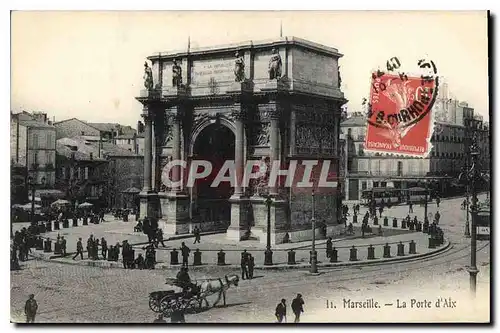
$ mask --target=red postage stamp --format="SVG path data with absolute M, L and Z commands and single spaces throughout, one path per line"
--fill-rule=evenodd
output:
M 403 73 L 393 74 L 388 74 L 379 71 L 372 73 L 372 83 L 370 91 L 370 101 L 365 146 L 365 150 L 371 152 L 391 153 L 412 156 L 427 157 L 431 147 L 430 138 L 433 130 L 432 109 L 437 94 L 438 82 L 438 77 L 430 75 L 412 76 Z M 435 65 L 431 62 L 427 64 L 431 67 Z M 424 65 L 423 61 L 418 65 Z

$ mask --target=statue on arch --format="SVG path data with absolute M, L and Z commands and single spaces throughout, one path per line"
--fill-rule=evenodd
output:
M 143 78 L 144 80 L 144 84 L 145 88 L 149 91 L 153 89 L 153 75 L 152 70 L 148 65 L 146 61 L 144 64 L 144 74 Z
M 181 87 L 182 83 L 182 69 L 179 64 L 178 64 L 176 59 L 173 60 L 172 73 L 172 86 L 175 87 Z
M 275 79 L 277 80 L 281 78 L 282 72 L 282 62 L 281 57 L 277 49 L 273 48 L 271 57 L 269 61 L 269 79 L 271 80 Z
M 240 82 L 244 81 L 245 77 L 244 69 L 245 67 L 243 55 L 242 57 L 238 51 L 235 54 L 236 59 L 235 60 L 234 70 L 235 78 L 235 82 Z

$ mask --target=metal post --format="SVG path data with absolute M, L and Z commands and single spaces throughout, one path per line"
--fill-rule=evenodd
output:
M 466 212 L 466 220 L 465 231 L 464 235 L 468 238 L 471 237 L 469 225 L 469 185 L 467 185 L 466 192 L 466 204 L 465 208 Z
M 425 222 L 426 218 L 427 218 L 428 202 L 428 182 L 426 179 L 425 184 L 425 195 L 424 212 L 424 217 L 423 221 Z
M 35 192 L 36 190 L 35 183 L 32 178 L 29 182 L 29 184 L 31 187 L 32 194 L 31 199 L 32 199 L 31 212 L 31 223 L 34 224 L 35 220 Z
M 273 265 L 272 259 L 272 255 L 273 253 L 271 249 L 271 208 L 272 200 L 270 195 L 268 195 L 266 200 L 265 202 L 267 206 L 267 243 L 266 247 L 264 265 Z
M 310 273 L 318 273 L 317 266 L 317 253 L 315 247 L 315 231 L 316 227 L 315 218 L 315 199 L 314 188 L 312 191 L 312 220 L 311 218 L 312 224 L 312 243 L 311 260 L 311 264 Z
M 470 287 L 473 298 L 476 294 L 477 275 L 479 271 L 478 270 L 476 264 L 476 233 L 477 235 L 476 225 L 478 205 L 477 191 L 476 186 L 476 182 L 478 179 L 478 158 L 479 152 L 476 145 L 476 139 L 474 136 L 473 141 L 471 147 L 470 152 L 472 159 L 472 169 L 470 170 L 471 190 L 472 195 L 471 216 L 471 263 L 468 269 L 470 276 Z

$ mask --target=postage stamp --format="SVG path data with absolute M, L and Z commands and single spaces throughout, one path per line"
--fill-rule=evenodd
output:
M 377 70 L 372 73 L 370 93 L 370 99 L 365 147 L 367 152 L 392 153 L 409 156 L 426 157 L 429 153 L 431 148 L 430 139 L 433 131 L 432 110 L 437 94 L 439 85 L 436 66 L 432 60 L 419 59 L 417 63 L 418 67 L 423 70 L 420 75 L 410 74 L 401 71 L 402 64 L 397 57 L 392 57 L 386 64 L 387 72 Z

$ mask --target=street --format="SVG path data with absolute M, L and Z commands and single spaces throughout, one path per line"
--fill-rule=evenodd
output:
M 490 247 L 488 241 L 478 241 L 478 281 L 477 302 L 471 304 L 468 298 L 469 276 L 465 268 L 470 262 L 470 239 L 464 238 L 464 211 L 460 209 L 461 197 L 447 201 L 443 201 L 439 210 L 442 215 L 440 225 L 453 245 L 450 249 L 437 256 L 417 261 L 374 266 L 329 268 L 322 268 L 319 276 L 312 276 L 304 270 L 255 271 L 255 279 L 241 281 L 238 287 L 231 287 L 226 296 L 227 306 L 207 309 L 186 315 L 186 322 L 275 322 L 274 310 L 280 299 L 286 298 L 288 306 L 297 293 L 301 293 L 305 301 L 305 311 L 301 318 L 301 322 L 335 322 L 437 320 L 454 321 L 489 321 L 489 301 Z M 107 269 L 30 260 L 23 270 L 11 273 L 11 317 L 14 322 L 25 321 L 23 307 L 28 295 L 34 293 L 39 305 L 36 322 L 75 322 L 113 323 L 134 322 L 152 322 L 157 316 L 148 307 L 148 293 L 158 290 L 166 290 L 165 277 L 175 277 L 177 270 L 137 270 Z M 405 299 L 409 308 L 411 298 L 428 297 L 435 303 L 435 299 L 453 297 L 456 301 L 456 309 L 409 309 L 401 308 L 396 314 L 393 307 L 377 309 L 343 309 L 343 300 L 362 301 L 372 298 L 381 303 L 393 302 L 395 308 L 398 298 L 401 306 Z M 213 266 L 207 266 L 191 272 L 191 279 L 218 278 L 226 274 L 240 274 L 238 269 Z M 407 206 L 392 207 L 393 214 L 406 215 Z M 338 306 L 333 310 L 327 308 L 327 300 Z M 437 207 L 430 205 L 429 212 L 435 212 Z M 414 206 L 416 214 L 423 208 Z M 294 321 L 290 310 L 288 321 Z M 484 201 L 485 194 L 478 197 Z M 208 299 L 213 304 L 214 296 Z

